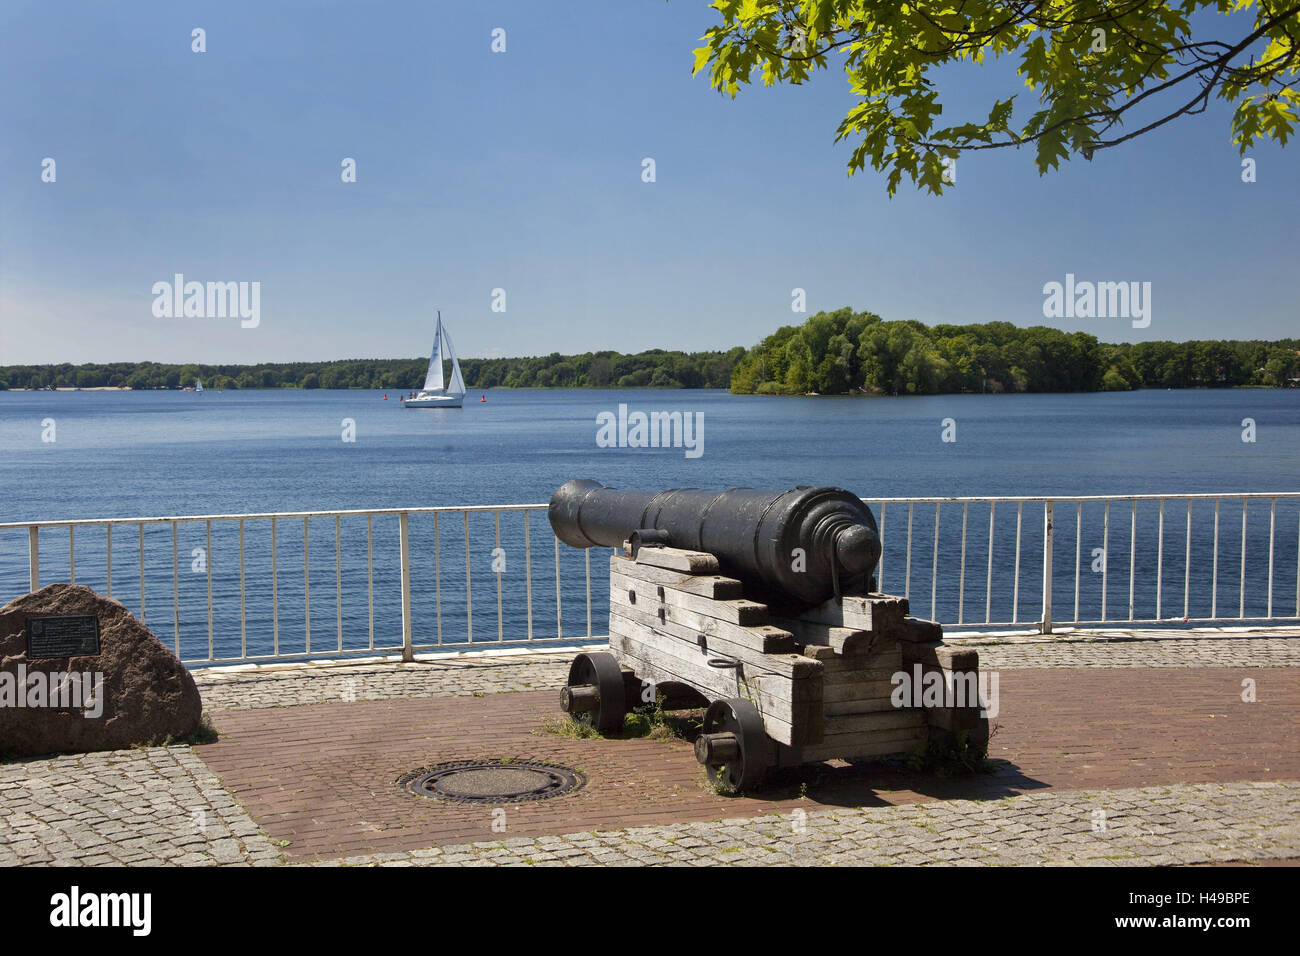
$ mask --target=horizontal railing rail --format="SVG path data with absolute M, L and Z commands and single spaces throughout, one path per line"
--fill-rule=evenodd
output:
M 591 552 L 559 547 L 539 503 L 0 522 L 0 597 L 7 602 L 53 576 L 121 599 L 190 665 L 397 652 L 409 661 L 417 651 L 602 640 L 605 629 L 592 627 L 609 609 L 603 583 L 592 596 Z M 908 596 L 913 612 L 955 628 L 1032 626 L 1047 634 L 1057 626 L 1211 622 L 1288 623 L 1300 620 L 1300 492 L 1226 494 L 946 497 L 864 499 L 876 515 L 884 547 L 877 573 L 878 589 Z

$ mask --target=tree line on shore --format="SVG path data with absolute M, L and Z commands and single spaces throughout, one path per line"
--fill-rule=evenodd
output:
M 1038 326 L 1023 328 L 1007 323 L 927 326 L 917 321 L 884 321 L 876 314 L 845 309 L 814 314 L 801 325 L 782 327 L 751 349 L 688 353 L 655 349 L 631 355 L 610 351 L 519 358 L 470 358 L 460 362 L 467 387 L 662 388 L 728 388 L 736 394 L 864 394 L 895 395 L 970 392 L 1054 392 L 1202 387 L 1289 386 L 1300 381 L 1300 338 L 1271 341 L 1221 340 L 1106 344 L 1089 334 Z M 357 359 L 336 361 L 229 365 L 133 363 L 0 366 L 0 388 L 93 388 L 172 389 L 192 386 L 200 376 L 209 389 L 318 388 L 414 389 L 424 382 L 426 359 Z
M 174 389 L 193 386 L 200 377 L 205 388 L 217 390 L 295 388 L 410 390 L 423 384 L 429 359 L 363 359 L 247 365 L 172 364 L 155 362 L 0 366 L 0 388 L 89 388 Z M 682 352 L 655 349 L 631 355 L 608 351 L 566 356 L 556 353 L 541 357 L 462 359 L 460 365 L 468 388 L 483 389 L 494 387 L 637 388 L 728 388 L 735 363 L 745 351 L 741 346 L 726 352 Z
M 1226 340 L 1105 344 L 1092 335 L 1038 326 L 1023 328 L 1004 322 L 963 325 L 941 324 L 929 327 L 917 321 L 885 321 L 875 314 L 844 309 L 814 314 L 800 326 L 784 326 L 742 356 L 733 373 L 730 391 L 743 394 L 868 394 L 895 395 L 970 392 L 1057 392 L 1169 388 L 1262 386 L 1281 387 L 1295 384 L 1300 372 L 1300 338 L 1267 342 Z

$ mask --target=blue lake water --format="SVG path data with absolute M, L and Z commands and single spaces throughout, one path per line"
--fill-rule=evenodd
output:
M 1300 390 L 1178 391 L 1067 395 L 950 396 L 882 399 L 771 398 L 698 391 L 494 391 L 470 394 L 463 410 L 406 410 L 392 392 L 332 391 L 0 393 L 0 521 L 404 507 L 542 503 L 568 478 L 587 477 L 621 487 L 784 487 L 804 483 L 840 484 L 865 498 L 1300 491 Z M 309 523 L 311 648 L 334 648 L 341 611 L 345 647 L 364 647 L 369 634 L 366 520 L 343 519 L 337 563 L 332 517 Z M 246 525 L 244 634 L 248 651 L 269 652 L 277 625 L 280 651 L 307 647 L 301 519 L 279 523 L 276 575 L 279 621 L 270 621 L 269 523 Z M 915 611 L 928 614 L 932 582 L 940 617 L 983 620 L 988 560 L 988 508 L 970 510 L 965 588 L 951 557 L 960 553 L 961 507 L 946 507 L 940 523 L 940 573 L 929 578 L 933 505 L 916 512 L 911 592 Z M 188 657 L 207 656 L 206 569 L 191 570 L 193 549 L 207 546 L 205 525 L 182 524 L 178 533 L 177 607 L 174 613 L 171 525 L 147 526 L 145 579 L 150 625 Z M 430 607 L 442 604 L 444 642 L 466 639 L 464 524 L 459 515 L 441 517 L 435 571 L 432 521 L 412 519 L 412 573 L 418 642 L 437 639 Z M 527 628 L 520 514 L 502 513 L 502 623 L 498 627 L 492 514 L 470 517 L 474 640 L 522 637 Z M 1248 516 L 1246 617 L 1265 613 L 1268 521 L 1275 522 L 1275 605 L 1294 613 L 1298 519 L 1294 501 L 1282 500 L 1271 516 L 1268 502 L 1254 503 Z M 596 417 L 622 403 L 632 410 L 703 414 L 703 454 L 693 459 L 681 448 L 600 448 Z M 213 524 L 214 647 L 220 654 L 239 652 L 238 527 Z M 377 643 L 391 643 L 399 613 L 393 590 L 397 519 L 375 518 L 371 525 Z M 534 617 L 555 631 L 554 544 L 544 520 L 534 514 L 530 528 Z M 1223 504 L 1217 603 L 1238 610 L 1241 502 Z M 1208 616 L 1212 503 L 1194 504 L 1190 616 Z M 1163 617 L 1183 605 L 1185 502 L 1167 506 Z M 998 508 L 992 620 L 1010 619 L 1016 508 Z M 1139 514 L 1135 614 L 1153 614 L 1157 506 L 1143 505 Z M 1041 505 L 1025 505 L 1019 618 L 1037 608 L 1041 554 Z M 562 547 L 562 634 L 585 634 L 587 613 L 582 554 Z M 1128 615 L 1129 513 L 1112 519 L 1107 618 Z M 119 525 L 113 539 L 113 593 L 138 612 L 138 532 Z M 0 530 L 0 600 L 27 590 L 27 536 Z M 104 530 L 86 528 L 75 539 L 77 581 L 106 587 Z M 1073 604 L 1074 509 L 1057 513 L 1057 602 Z M 887 511 L 882 588 L 903 591 L 902 569 L 890 563 L 905 541 L 905 511 Z M 41 539 L 41 582 L 68 579 L 67 532 L 45 531 Z M 1080 544 L 1084 562 L 1101 542 L 1101 512 L 1085 509 Z M 603 552 L 592 556 L 594 631 L 603 630 Z M 1099 575 L 1087 573 L 1081 599 L 1086 609 L 1100 602 Z M 1254 420 L 1256 441 L 1241 441 L 1246 418 Z M 956 442 L 942 441 L 945 418 L 954 421 Z M 355 423 L 355 441 L 343 441 L 346 418 Z

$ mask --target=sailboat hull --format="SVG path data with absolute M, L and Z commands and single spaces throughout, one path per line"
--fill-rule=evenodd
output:
M 406 399 L 404 405 L 408 408 L 462 408 L 464 395 L 434 395 L 422 393 L 413 398 Z

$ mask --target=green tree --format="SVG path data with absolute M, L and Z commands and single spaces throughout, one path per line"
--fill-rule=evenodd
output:
M 591 362 L 588 373 L 588 383 L 594 387 L 603 387 L 609 384 L 612 372 L 612 364 L 608 356 L 601 356 L 596 358 Z
M 707 68 L 711 87 L 734 98 L 749 83 L 802 85 L 816 71 L 841 63 L 856 101 L 838 126 L 836 141 L 853 141 L 849 174 L 870 165 L 886 175 L 891 196 L 905 174 L 918 186 L 940 194 L 945 186 L 945 162 L 963 151 L 1031 147 L 1040 176 L 1074 154 L 1086 159 L 1186 115 L 1203 112 L 1212 96 L 1233 103 L 1232 137 L 1243 153 L 1260 138 L 1286 144 L 1298 116 L 1300 68 L 1300 5 L 1282 0 L 1183 0 L 1177 3 L 1147 3 L 1140 0 L 1094 3 L 1065 0 L 1010 4 L 981 0 L 944 4 L 891 0 L 714 0 L 721 22 L 708 30 L 695 54 L 695 73 Z M 946 66 L 981 65 L 998 58 L 1015 58 L 1018 82 L 1010 81 L 986 111 L 949 126 L 938 121 L 944 110 L 936 74 Z M 1024 85 L 1037 97 L 1034 104 L 1017 103 Z
M 648 370 L 642 369 L 627 375 L 622 376 L 618 382 L 618 387 L 623 388 L 636 388 L 648 386 L 650 380 L 651 374 Z
M 1106 372 L 1102 381 L 1101 390 L 1106 391 L 1120 391 L 1129 390 L 1131 386 L 1113 364 Z
M 1276 387 L 1284 387 L 1288 385 L 1290 379 L 1300 375 L 1300 354 L 1293 349 L 1279 347 L 1271 350 L 1264 366 L 1263 383 Z
M 893 322 L 884 322 L 866 327 L 859 339 L 858 353 L 863 372 L 863 387 L 868 390 L 891 394 L 902 394 L 907 392 L 908 378 L 902 367 L 904 359 L 916 344 L 916 340 L 921 333 L 918 329 L 921 323 Z

